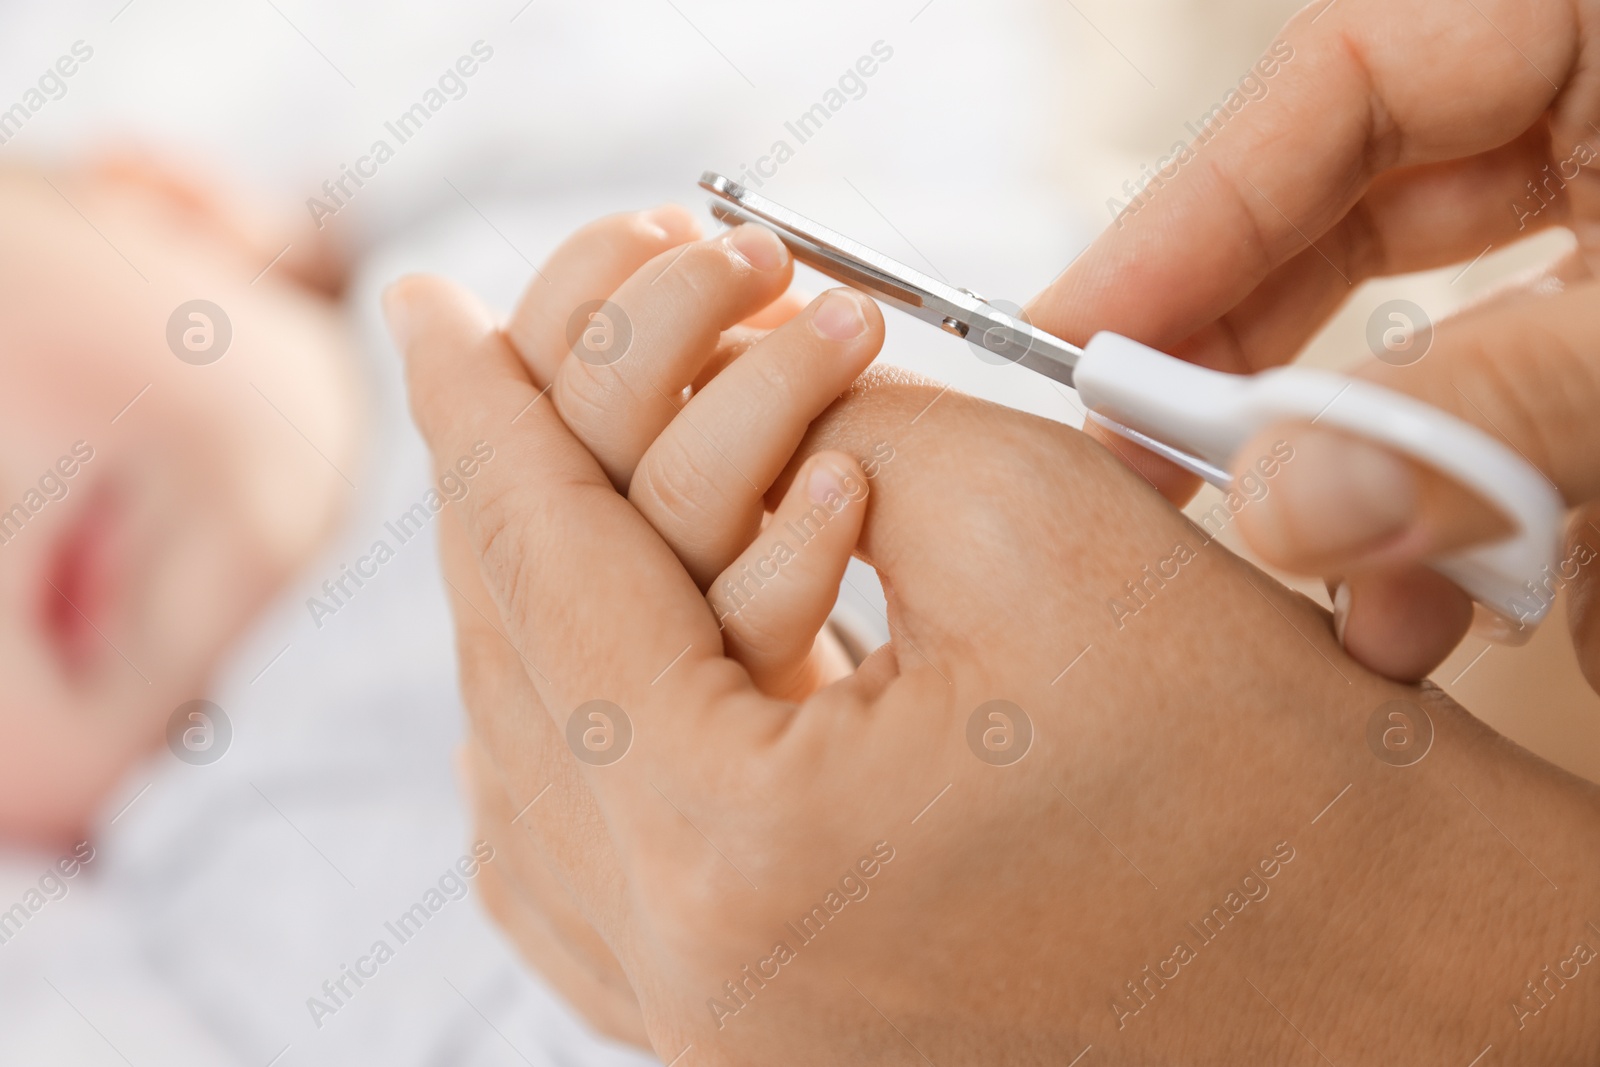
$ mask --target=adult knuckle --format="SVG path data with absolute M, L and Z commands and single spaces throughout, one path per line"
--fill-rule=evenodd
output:
M 526 520 L 530 512 L 519 488 L 513 485 L 494 488 L 484 487 L 470 525 L 474 548 L 488 586 L 513 628 L 522 621 L 525 612 L 521 607 L 534 592 L 526 587 L 532 576 L 531 565 L 532 554 L 528 549 Z
M 1271 208 L 1262 204 L 1259 197 L 1245 194 L 1246 181 L 1237 170 L 1237 164 L 1213 162 L 1203 157 L 1199 164 L 1221 195 L 1217 204 L 1218 212 L 1232 215 L 1227 224 L 1230 231 L 1238 234 L 1240 238 L 1236 246 L 1240 255 L 1246 258 L 1248 269 L 1262 277 L 1301 249 L 1293 243 L 1295 237 L 1277 233 L 1266 213 Z
M 1469 340 L 1460 359 L 1475 386 L 1468 402 L 1481 408 L 1492 429 L 1508 438 L 1539 468 L 1549 473 L 1570 467 L 1568 453 L 1577 445 L 1595 440 L 1596 409 L 1600 409 L 1600 366 L 1562 331 L 1544 326 L 1536 321 L 1520 321 L 1515 338 L 1498 331 L 1481 333 Z
M 1359 281 L 1383 273 L 1389 265 L 1391 256 L 1385 240 L 1385 234 L 1374 215 L 1371 203 L 1364 198 L 1353 206 L 1338 230 L 1341 241 L 1341 258 L 1344 262 L 1346 272 L 1352 279 Z
M 705 952 L 707 935 L 739 943 L 767 930 L 768 923 L 759 909 L 752 908 L 746 875 L 730 864 L 736 862 L 758 878 L 767 873 L 750 869 L 749 857 L 735 852 L 737 859 L 726 858 L 710 847 L 695 850 L 683 849 L 652 856 L 641 864 L 648 870 L 645 883 L 652 886 L 650 905 L 657 918 L 661 935 L 673 943 L 672 953 L 679 958 L 695 958 Z

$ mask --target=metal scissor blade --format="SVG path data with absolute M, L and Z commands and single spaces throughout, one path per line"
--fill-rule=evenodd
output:
M 992 305 L 975 294 L 946 284 L 783 207 L 714 172 L 704 172 L 699 184 L 717 197 L 711 208 L 722 221 L 759 223 L 771 229 L 783 240 L 797 259 L 831 277 L 861 289 L 899 309 L 1015 363 L 1069 386 L 1073 385 L 1073 370 L 1082 354 L 1078 348 L 1033 327 L 1028 321 Z
M 707 171 L 699 184 L 717 197 L 710 206 L 719 219 L 733 224 L 753 222 L 772 228 L 798 260 L 986 350 L 1069 387 L 1075 387 L 1074 374 L 1084 351 L 987 302 L 971 291 L 952 287 L 779 205 L 718 174 Z M 1166 443 L 1092 410 L 1087 413 L 1090 419 L 1218 486 L 1230 484 L 1228 473 L 1206 459 Z
M 777 228 L 769 219 L 738 204 L 713 201 L 712 211 L 721 221 L 734 225 L 751 222 L 774 229 L 789 248 L 796 259 L 832 277 L 863 289 L 915 316 L 939 326 L 942 317 L 926 301 L 926 293 L 906 284 L 897 276 L 881 272 L 864 260 L 843 256 L 836 251 L 816 243 L 806 235 L 793 230 Z

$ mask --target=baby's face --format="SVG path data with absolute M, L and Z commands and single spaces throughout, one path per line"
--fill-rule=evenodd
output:
M 129 766 L 160 743 L 173 708 L 199 696 L 227 643 L 316 546 L 348 489 L 333 465 L 356 477 L 359 390 L 332 302 L 303 288 L 278 267 L 251 283 L 267 263 L 214 215 L 143 180 L 0 169 L 0 679 L 0 839 L 55 844 L 81 833 Z M 169 345 L 169 320 L 180 305 L 200 298 L 222 308 L 232 335 L 222 356 L 206 364 L 223 332 L 220 316 L 179 317 Z

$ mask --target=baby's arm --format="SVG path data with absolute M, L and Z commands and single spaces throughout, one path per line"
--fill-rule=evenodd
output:
M 726 649 L 768 693 L 808 692 L 831 670 L 817 640 L 864 519 L 868 482 L 857 458 L 833 451 L 811 457 L 767 519 L 766 497 L 789 462 L 812 420 L 839 396 L 875 356 L 882 342 L 882 318 L 874 302 L 849 289 L 831 290 L 797 311 L 787 295 L 793 264 L 781 242 L 767 230 L 752 225 L 703 241 L 688 213 L 670 206 L 650 213 L 610 216 L 581 230 L 558 249 L 507 325 L 563 419 L 683 562 L 721 621 Z M 786 318 L 768 334 L 747 324 Z

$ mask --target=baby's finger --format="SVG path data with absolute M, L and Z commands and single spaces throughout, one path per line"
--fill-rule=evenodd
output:
M 722 332 L 772 302 L 789 286 L 793 262 L 780 240 L 763 226 L 741 226 L 720 237 L 690 244 L 656 257 L 620 286 L 611 298 L 618 316 L 604 351 L 567 360 L 556 376 L 553 397 L 565 422 L 601 464 L 614 485 L 625 492 L 641 455 L 675 416 L 682 391 L 694 381 L 717 348 Z
M 882 344 L 883 317 L 874 303 L 851 289 L 836 289 L 822 295 L 808 309 L 752 347 L 703 388 L 656 439 L 640 461 L 628 497 L 673 549 L 702 589 L 755 537 L 764 512 L 763 497 L 791 458 L 810 423 L 838 397 L 873 359 Z
M 816 680 L 804 677 L 814 643 L 837 598 L 840 581 L 860 533 L 866 510 L 868 482 L 858 462 L 842 452 L 825 452 L 812 457 L 791 486 L 772 519 L 751 544 L 714 583 L 707 596 L 724 629 L 724 646 L 730 657 L 742 663 L 759 689 L 774 695 L 811 691 Z
M 771 304 L 725 331 L 715 352 L 703 366 L 691 385 L 691 395 L 700 391 L 726 368 L 774 330 L 790 321 L 802 312 L 812 300 L 813 296 L 791 288 Z
M 585 305 L 608 299 L 624 281 L 652 258 L 676 246 L 698 238 L 701 230 L 692 215 L 679 205 L 667 204 L 649 211 L 618 214 L 589 223 L 564 241 L 529 284 L 504 330 L 541 388 L 550 384 L 572 348 L 573 319 L 593 312 Z
M 725 331 L 715 352 L 701 370 L 695 381 L 691 384 L 690 395 L 697 394 L 713 379 L 736 360 L 766 337 L 770 331 L 757 329 L 742 324 Z

